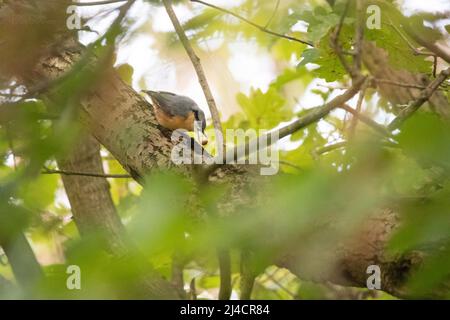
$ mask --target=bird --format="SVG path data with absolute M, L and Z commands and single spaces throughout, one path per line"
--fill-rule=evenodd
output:
M 206 145 L 208 143 L 208 139 L 205 133 L 206 123 L 205 114 L 195 101 L 188 97 L 165 91 L 157 91 L 143 90 L 152 100 L 156 118 L 159 124 L 164 127 L 171 130 L 184 129 L 189 131 L 193 131 L 197 134 L 202 145 Z

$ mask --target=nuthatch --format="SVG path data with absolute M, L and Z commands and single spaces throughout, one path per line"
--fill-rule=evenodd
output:
M 202 145 L 208 144 L 208 140 L 204 131 L 206 127 L 206 121 L 204 113 L 192 99 L 188 97 L 174 94 L 174 93 L 162 91 L 157 92 L 155 91 L 142 91 L 149 95 L 152 99 L 156 118 L 160 125 L 171 130 L 181 129 L 185 129 L 189 131 L 193 131 L 201 135 L 201 141 Z

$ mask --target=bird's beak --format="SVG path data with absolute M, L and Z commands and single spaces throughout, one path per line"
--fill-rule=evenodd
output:
M 197 137 L 198 141 L 203 145 L 206 145 L 208 142 L 208 138 L 204 132 L 202 130 L 198 122 L 195 122 L 195 130 Z
M 200 133 L 200 140 L 202 145 L 204 145 L 208 144 L 208 138 L 205 133 L 201 132 Z

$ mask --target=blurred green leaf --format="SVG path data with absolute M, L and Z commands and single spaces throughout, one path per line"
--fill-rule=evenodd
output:
M 275 88 L 270 87 L 264 94 L 260 89 L 252 89 L 249 95 L 247 96 L 241 93 L 237 94 L 237 100 L 249 122 L 249 127 L 256 129 L 270 129 L 280 123 L 280 122 L 289 120 L 292 116 L 292 111 L 285 107 L 286 102 L 284 98 L 279 94 Z

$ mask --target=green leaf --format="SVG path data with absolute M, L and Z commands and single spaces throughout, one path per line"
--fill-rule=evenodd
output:
M 412 50 L 404 39 L 396 31 L 391 25 L 386 25 L 379 29 L 365 29 L 365 36 L 368 41 L 374 41 L 379 48 L 383 48 L 387 51 L 390 64 L 397 69 L 405 69 L 412 72 L 419 73 L 428 73 L 431 71 L 432 63 L 431 61 L 427 61 L 427 57 L 423 55 L 414 55 Z M 399 26 L 396 28 L 406 37 L 408 37 L 406 32 Z M 409 38 L 410 43 L 414 41 Z
M 343 79 L 347 74 L 334 50 L 330 46 L 330 33 L 321 39 L 317 47 L 320 53 L 319 57 L 314 61 L 320 67 L 312 71 L 315 76 L 324 79 L 328 82 L 338 81 Z M 341 31 L 340 40 L 341 44 L 345 50 L 349 50 L 351 45 L 353 31 L 351 27 L 344 25 Z
M 27 207 L 32 209 L 41 210 L 52 204 L 55 199 L 55 194 L 58 182 L 58 175 L 40 175 L 37 179 L 31 181 L 27 184 L 22 186 L 20 193 L 21 198 L 23 199 Z
M 293 56 L 298 59 L 303 51 L 307 46 L 304 44 L 293 41 L 287 41 L 286 39 L 280 38 L 275 43 L 272 47 L 272 52 L 275 58 L 281 60 L 290 61 Z M 302 36 L 297 33 L 292 33 L 291 36 L 301 38 Z
M 450 170 L 450 129 L 448 125 L 436 115 L 428 113 L 416 113 L 404 123 L 398 136 L 398 140 L 405 153 L 415 158 L 418 162 L 424 166 L 438 165 Z
M 305 68 L 297 68 L 295 69 L 287 68 L 269 85 L 278 90 L 282 89 L 284 85 L 285 85 L 293 81 L 299 81 L 301 87 L 296 94 L 302 93 L 300 92 L 305 89 L 308 84 L 313 80 L 311 73 Z
M 289 108 L 285 107 L 286 101 L 278 92 L 275 88 L 271 87 L 264 93 L 259 89 L 252 89 L 248 97 L 240 92 L 237 96 L 237 100 L 249 122 L 249 127 L 255 129 L 270 129 L 279 124 L 280 122 L 289 120 L 292 116 L 292 112 Z
M 127 64 L 123 64 L 117 67 L 117 71 L 120 77 L 123 81 L 129 85 L 133 84 L 132 83 L 132 79 L 134 71 L 134 69 L 131 65 Z
M 298 20 L 302 20 L 308 23 L 308 28 L 307 33 L 310 40 L 317 42 L 325 36 L 330 30 L 332 28 L 338 24 L 340 20 L 340 16 L 335 13 L 331 11 L 329 7 L 323 7 L 319 6 L 314 9 L 314 11 L 306 10 L 302 12 L 293 14 Z
M 296 66 L 299 67 L 306 65 L 308 63 L 315 63 L 316 60 L 320 57 L 320 53 L 318 49 L 312 48 L 310 49 L 308 49 L 304 50 L 301 56 L 304 59 L 300 60 L 302 61 Z
M 446 25 L 445 24 L 445 29 L 450 35 L 450 24 Z

